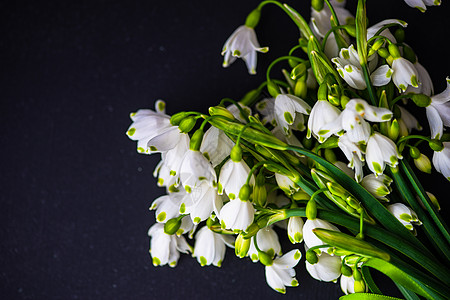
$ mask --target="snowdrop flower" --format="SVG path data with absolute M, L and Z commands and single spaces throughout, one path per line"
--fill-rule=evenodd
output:
M 367 143 L 366 152 L 366 161 L 370 170 L 377 176 L 383 174 L 386 164 L 387 164 L 393 167 L 397 166 L 398 162 L 398 159 L 402 159 L 402 155 L 399 153 L 395 144 L 392 140 L 385 136 L 375 131 L 370 137 Z
M 418 77 L 418 73 L 414 66 L 410 61 L 406 59 L 401 56 L 398 47 L 394 44 L 390 44 L 388 48 L 390 53 L 393 58 L 391 66 L 393 71 L 392 79 L 394 83 L 398 88 L 400 92 L 405 92 L 408 86 L 410 85 L 414 87 L 418 87 L 419 85 Z
M 305 259 L 306 268 L 309 273 L 314 279 L 327 282 L 336 281 L 341 274 L 341 260 L 339 256 L 332 256 L 326 253 L 322 253 L 318 258 L 318 262 L 315 264 L 311 264 Z
M 338 146 L 344 154 L 349 161 L 348 166 L 355 171 L 354 176 L 356 181 L 359 182 L 361 181 L 363 174 L 363 168 L 362 170 L 364 159 L 363 154 L 361 149 L 359 145 L 350 140 L 348 134 L 343 134 L 345 135 L 340 136 L 338 140 Z
M 287 94 L 280 94 L 276 97 L 274 106 L 275 118 L 278 126 L 283 128 L 285 135 L 290 135 L 290 129 L 289 125 L 293 125 L 298 113 L 299 114 L 310 114 L 311 108 L 305 101 L 300 98 L 293 95 Z
M 260 52 L 265 53 L 269 50 L 268 47 L 260 47 L 254 29 L 245 25 L 242 25 L 235 30 L 225 43 L 222 50 L 222 56 L 224 56 L 223 67 L 227 67 L 236 60 L 237 57 L 243 59 L 247 66 L 249 74 L 256 74 L 257 56 L 256 51 Z
M 228 235 L 228 236 L 216 233 L 212 231 L 206 226 L 204 226 L 197 232 L 195 245 L 193 255 L 202 266 L 210 265 L 212 264 L 215 266 L 220 267 L 225 256 L 226 250 L 226 245 L 232 246 L 234 242 L 234 238 Z
M 257 103 L 255 107 L 256 107 L 257 111 L 264 117 L 261 121 L 264 125 L 268 123 L 274 126 L 276 126 L 277 125 L 275 117 L 274 108 L 274 98 L 265 98 Z
M 206 182 L 202 182 L 199 186 L 193 187 L 191 193 L 185 195 L 179 208 L 179 214 L 188 214 L 195 225 L 209 218 L 214 209 L 214 204 L 217 200 L 216 198 L 218 197 L 216 188 L 212 187 Z
M 315 246 L 324 245 L 325 243 L 318 238 L 313 232 L 312 230 L 316 228 L 320 228 L 332 230 L 336 231 L 340 231 L 337 227 L 327 221 L 317 218 L 312 220 L 308 219 L 305 223 L 303 227 L 303 236 L 306 247 L 311 248 Z M 319 252 L 322 251 L 327 251 L 327 249 L 325 248 L 321 248 L 316 250 Z
M 171 219 L 179 216 L 179 211 L 181 203 L 185 193 L 182 192 L 178 193 L 172 193 L 168 195 L 164 195 L 154 200 L 149 210 L 156 210 L 155 214 L 157 222 L 163 223 Z
M 441 138 L 443 134 L 444 126 L 450 126 L 450 78 L 446 78 L 447 86 L 445 90 L 441 93 L 437 95 L 432 96 L 430 105 L 426 109 L 426 113 L 430 127 L 431 135 L 432 138 L 439 139 Z
M 385 108 L 381 108 L 369 105 L 364 99 L 351 99 L 347 104 L 345 108 L 336 120 L 321 127 L 319 135 L 326 139 L 333 134 L 337 134 L 342 135 L 344 130 L 348 135 L 349 140 L 355 143 L 365 144 L 369 138 L 370 134 L 370 125 L 365 120 L 373 122 L 384 122 L 390 120 L 392 116 L 392 112 Z
M 368 40 L 374 36 L 383 26 L 390 24 L 397 24 L 402 26 L 403 27 L 407 27 L 407 23 L 401 20 L 395 19 L 386 19 L 368 28 L 367 29 L 367 40 Z M 388 28 L 385 28 L 379 35 L 386 37 L 389 40 L 393 43 L 396 43 L 397 41 Z
M 294 249 L 284 255 L 273 260 L 272 264 L 270 266 L 266 266 L 265 269 L 266 280 L 269 286 L 273 289 L 279 292 L 284 294 L 286 291 L 286 286 L 298 286 L 298 282 L 295 277 L 295 272 L 294 268 L 298 263 L 301 257 L 301 253 L 298 249 Z
M 353 276 L 345 276 L 343 273 L 342 276 L 340 278 L 340 285 L 342 292 L 344 292 L 346 295 L 355 293 L 354 286 L 355 281 Z
M 225 229 L 231 229 L 237 232 L 241 231 L 245 231 L 248 227 L 253 222 L 255 210 L 251 202 L 246 200 L 242 200 L 238 198 L 230 201 L 224 205 L 220 211 L 221 227 Z
M 407 94 L 410 93 L 424 94 L 430 96 L 434 93 L 434 89 L 432 81 L 430 76 L 427 70 L 417 61 L 417 57 L 416 56 L 416 60 L 413 64 L 418 74 L 418 79 L 420 83 L 418 87 L 408 86 L 408 87 L 405 93 Z
M 239 109 L 235 104 L 232 104 L 225 108 L 236 118 L 236 119 L 243 123 L 246 123 L 245 118 L 247 117 L 243 115 Z M 250 107 L 240 104 L 241 109 L 248 115 L 251 115 L 252 111 Z
M 399 220 L 406 228 L 410 230 L 414 230 L 413 224 L 416 225 L 420 225 L 423 223 L 418 219 L 417 215 L 412 209 L 405 205 L 401 203 L 396 203 L 394 204 L 388 205 L 387 208 L 391 214 Z
M 160 223 L 155 223 L 149 230 L 148 235 L 151 237 L 150 252 L 152 256 L 152 261 L 154 266 L 162 266 L 167 264 L 171 267 L 175 267 L 180 256 L 180 252 L 187 253 L 192 250 L 190 245 L 188 244 L 183 236 L 169 235 L 164 232 L 164 224 Z
M 405 0 L 405 3 L 409 5 L 411 7 L 419 9 L 421 12 L 425 12 L 427 8 L 426 6 L 438 6 L 441 4 L 441 0 Z
M 393 180 L 389 177 L 386 175 L 382 174 L 377 177 L 373 174 L 369 174 L 362 179 L 361 184 L 364 188 L 376 198 L 380 200 L 389 202 L 389 199 L 385 197 L 393 190 L 389 187 Z
M 199 186 L 203 181 L 207 182 L 211 186 L 215 186 L 216 182 L 216 175 L 214 169 L 208 160 L 204 157 L 200 151 L 192 150 L 188 150 L 184 157 L 180 167 L 180 176 L 181 182 L 186 191 L 190 193 L 193 187 Z
M 234 143 L 224 132 L 213 126 L 212 126 L 204 133 L 203 141 L 200 148 L 200 152 L 208 159 L 209 159 L 213 167 L 215 167 L 221 163 L 229 154 L 231 150 L 234 145 Z
M 290 217 L 288 221 L 287 230 L 288 236 L 290 241 L 294 244 L 299 243 L 303 241 L 303 230 L 304 222 L 302 218 L 300 217 Z
M 437 171 L 444 175 L 445 178 L 450 181 L 450 142 L 443 142 L 443 144 L 444 148 L 440 151 L 436 151 L 434 152 L 432 160 L 433 164 Z
M 325 100 L 318 100 L 313 107 L 311 111 L 310 116 L 308 120 L 307 138 L 311 138 L 311 134 L 317 139 L 321 142 L 326 141 L 323 137 L 319 135 L 320 130 L 322 126 L 333 121 L 338 118 L 340 114 L 340 110 Z
M 299 190 L 301 188 L 296 184 L 288 177 L 284 175 L 278 174 L 280 173 L 275 173 L 275 177 L 277 184 L 280 188 L 282 190 L 286 193 L 288 194 L 292 194 Z
M 339 57 L 332 58 L 332 62 L 336 65 L 336 68 L 341 77 L 352 87 L 359 90 L 363 90 L 367 88 L 364 78 L 363 72 L 361 66 L 359 62 L 359 58 L 358 54 L 353 45 L 350 45 L 349 48 L 342 48 L 339 53 Z M 391 79 L 392 73 L 392 69 L 387 65 L 382 65 L 377 69 L 370 74 L 371 79 L 373 86 L 382 86 L 388 84 Z
M 282 255 L 281 246 L 277 233 L 273 230 L 271 226 L 269 226 L 259 230 L 256 235 L 256 240 L 258 247 L 261 251 L 266 252 L 269 256 L 273 257 L 276 255 Z M 253 238 L 251 238 L 250 246 L 248 251 L 248 255 L 253 262 L 259 261 L 258 254 Z
M 230 199 L 234 199 L 239 196 L 239 191 L 246 182 L 247 178 L 250 173 L 250 169 L 243 159 L 237 162 L 232 160 L 234 159 L 229 159 L 222 167 L 220 171 L 218 187 L 218 193 L 221 194 L 226 193 Z M 250 184 L 254 186 L 254 177 L 252 174 Z

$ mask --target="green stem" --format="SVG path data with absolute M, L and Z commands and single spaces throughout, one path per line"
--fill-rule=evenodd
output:
M 282 56 L 274 60 L 268 67 L 266 73 L 266 77 L 267 81 L 271 81 L 270 76 L 271 69 L 272 69 L 274 65 L 281 61 L 286 60 L 294 60 L 300 63 L 304 62 L 304 60 L 300 58 L 294 56 L 290 56 L 290 55 L 288 56 Z
M 241 106 L 238 102 L 230 98 L 225 98 L 220 101 L 219 105 L 224 105 L 225 102 L 229 102 L 235 105 L 238 109 L 240 113 L 245 119 L 249 123 L 248 114 Z

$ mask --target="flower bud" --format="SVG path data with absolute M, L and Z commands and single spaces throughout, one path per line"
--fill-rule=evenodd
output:
M 232 113 L 224 107 L 220 106 L 209 107 L 209 114 L 212 116 L 217 115 L 226 117 L 232 120 L 234 120 L 235 119 Z
M 397 119 L 393 119 L 388 129 L 388 135 L 390 139 L 394 141 L 398 138 L 400 130 L 400 127 L 398 122 Z
M 438 211 L 441 210 L 440 204 L 439 203 L 437 199 L 434 194 L 430 193 L 431 192 L 426 192 L 429 198 L 433 205 Z
M 189 145 L 190 150 L 199 151 L 203 139 L 204 133 L 205 132 L 201 129 L 199 129 L 195 131 L 190 140 L 190 147 Z
M 356 267 L 352 269 L 353 273 L 353 278 L 356 280 L 354 281 L 358 281 L 362 280 L 362 274 Z
M 307 84 L 305 80 L 300 79 L 296 81 L 294 88 L 294 95 L 301 98 L 305 98 L 307 95 Z
M 325 149 L 324 153 L 325 159 L 332 163 L 335 163 L 337 160 L 336 156 L 333 150 L 329 149 Z
M 418 148 L 413 146 L 414 147 L 410 147 L 410 151 L 409 151 L 411 158 L 416 159 L 418 159 L 420 157 L 421 153 L 419 149 Z
M 316 203 L 314 199 L 312 200 L 310 199 L 307 203 L 306 208 L 306 212 L 305 210 L 306 216 L 309 220 L 313 220 L 316 219 L 317 213 L 317 207 Z
M 375 41 L 372 45 L 369 51 L 368 56 L 370 56 L 379 50 L 384 43 L 384 40 L 383 39 L 379 39 Z
M 259 96 L 261 94 L 261 90 L 259 89 L 255 89 L 248 92 L 244 95 L 240 101 L 240 103 L 244 104 L 245 105 L 250 104 L 248 103 L 253 103 Z
M 179 124 L 179 128 L 181 132 L 187 133 L 191 131 L 194 127 L 196 123 L 196 118 L 190 116 L 181 120 L 181 121 Z
M 345 109 L 346 105 L 350 100 L 350 98 L 348 96 L 342 95 L 340 101 L 340 103 L 343 109 Z
M 255 185 L 253 191 L 253 201 L 258 205 L 262 207 L 266 204 L 267 198 L 267 191 L 265 185 L 265 178 L 263 172 L 258 172 L 260 173 L 256 176 Z
M 240 162 L 242 159 L 242 150 L 240 146 L 238 145 L 234 145 L 230 153 L 230 157 L 233 162 Z
M 182 218 L 173 218 L 169 220 L 164 224 L 164 232 L 167 234 L 172 235 L 176 233 L 180 227 L 182 222 L 181 219 Z
M 389 43 L 388 48 L 390 54 L 394 59 L 397 58 L 401 57 L 400 51 L 399 51 L 398 47 L 394 44 L 390 44 Z
M 355 24 L 345 24 L 347 25 L 343 25 L 343 27 L 348 34 L 353 37 L 356 37 L 356 28 Z
M 272 81 L 268 81 L 267 84 L 267 89 L 270 95 L 274 98 L 275 98 L 280 94 L 280 90 L 278 86 Z
M 303 241 L 303 227 L 304 223 L 302 218 L 297 216 L 295 217 L 290 217 L 288 223 L 287 229 L 288 235 L 289 240 L 294 244 L 299 243 Z
M 248 239 L 252 237 L 257 234 L 257 233 L 261 227 L 256 223 L 252 223 L 246 230 L 246 232 L 243 232 L 241 233 L 245 239 Z M 265 228 L 265 225 L 264 226 Z
M 365 293 L 366 291 L 366 285 L 364 281 L 362 280 L 356 281 L 355 279 L 354 285 L 354 289 L 355 293 Z
M 394 36 L 397 41 L 397 43 L 403 43 L 403 42 L 405 38 L 405 30 L 404 32 L 403 28 L 399 28 L 394 32 Z
M 187 112 L 181 112 L 174 114 L 170 119 L 170 121 L 171 125 L 178 126 L 182 120 L 188 116 L 189 116 L 189 113 Z
M 304 63 L 299 63 L 301 64 L 297 64 L 292 70 L 290 75 L 291 79 L 296 80 L 304 75 L 305 75 L 307 69 Z
M 305 255 L 306 261 L 307 261 L 311 264 L 313 265 L 317 263 L 318 262 L 318 258 L 316 252 L 312 250 L 308 250 Z
M 235 242 L 235 252 L 236 256 L 240 258 L 244 258 L 247 254 L 250 247 L 251 241 L 250 239 L 244 238 L 242 234 L 239 234 L 236 239 Z
M 381 48 L 377 50 L 377 52 L 381 57 L 386 59 L 390 56 L 389 51 L 385 48 Z
M 258 256 L 259 260 L 263 265 L 267 266 L 271 266 L 273 264 L 273 260 L 271 256 L 268 254 L 262 251 L 258 251 Z
M 417 168 L 421 171 L 425 173 L 431 174 L 432 167 L 429 158 L 425 155 L 421 153 L 420 154 L 419 158 L 415 159 L 414 158 L 414 163 Z

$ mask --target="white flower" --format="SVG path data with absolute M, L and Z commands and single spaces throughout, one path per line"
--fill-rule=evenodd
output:
M 298 113 L 303 114 L 307 114 L 311 111 L 311 107 L 303 100 L 298 97 L 288 94 L 278 94 L 275 100 L 274 108 L 275 114 L 275 118 L 277 122 L 277 125 L 281 127 L 284 131 L 286 135 L 290 135 L 290 129 L 289 125 L 293 125 Z
M 276 126 L 277 125 L 275 117 L 274 108 L 274 103 L 275 99 L 273 98 L 265 98 L 257 103 L 255 106 L 257 111 L 263 116 L 262 123 L 265 124 L 269 123 L 274 126 Z
M 179 258 L 180 252 L 185 253 L 192 251 L 190 245 L 188 244 L 183 236 L 169 235 L 164 232 L 164 224 L 160 223 L 156 223 L 149 229 L 148 234 L 151 238 L 150 248 L 150 252 L 152 256 L 152 261 L 154 266 L 162 266 L 168 263 L 170 267 L 175 267 Z
M 288 221 L 287 230 L 288 235 L 289 239 L 293 244 L 302 242 L 303 240 L 303 230 L 304 222 L 302 218 L 300 217 L 290 217 Z
M 416 57 L 416 62 L 413 64 L 418 73 L 419 86 L 418 87 L 408 86 L 408 87 L 405 93 L 407 94 L 410 93 L 415 93 L 419 94 L 421 93 L 430 96 L 434 93 L 434 89 L 432 81 L 430 76 L 427 70 L 418 62 Z
M 254 29 L 244 25 L 242 25 L 235 30 L 225 43 L 221 53 L 223 57 L 224 55 L 223 67 L 227 67 L 236 60 L 236 57 L 242 58 L 245 62 L 247 66 L 248 70 L 250 74 L 256 74 L 257 55 L 256 51 L 264 53 L 268 51 L 268 47 L 260 47 L 259 43 L 258 43 Z
M 416 225 L 420 225 L 423 223 L 418 219 L 417 215 L 412 209 L 405 205 L 401 203 L 396 203 L 394 204 L 388 205 L 387 208 L 391 214 L 401 222 L 407 229 L 412 230 L 414 229 L 413 224 Z
M 191 193 L 185 195 L 179 208 L 179 213 L 184 214 L 188 214 L 195 225 L 209 218 L 214 209 L 214 204 L 217 200 L 218 195 L 216 188 L 212 187 L 206 182 L 202 182 L 199 186 L 192 188 Z
M 277 184 L 280 188 L 282 190 L 286 193 L 288 194 L 292 194 L 299 190 L 300 187 L 296 184 L 288 177 L 284 175 L 278 174 L 280 173 L 275 173 L 275 177 Z
M 246 118 L 235 104 L 232 104 L 225 108 L 236 118 L 236 119 L 243 123 L 246 123 L 245 118 L 246 120 Z M 252 111 L 250 107 L 240 104 L 239 104 L 241 108 L 247 115 L 247 116 L 252 114 Z
M 284 294 L 286 291 L 286 286 L 297 286 L 298 282 L 295 277 L 295 272 L 294 268 L 298 263 L 301 257 L 301 253 L 298 249 L 294 249 L 284 255 L 273 260 L 272 265 L 265 267 L 266 280 L 269 286 L 273 289 L 279 292 Z
M 205 133 L 203 139 L 200 149 L 203 155 L 209 159 L 213 167 L 215 167 L 221 163 L 230 153 L 234 143 L 223 131 L 213 126 L 211 126 Z
M 346 295 L 355 293 L 354 288 L 354 283 L 355 281 L 352 275 L 350 276 L 346 276 L 342 274 L 342 275 L 340 279 L 340 285 L 342 292 L 344 292 Z
M 400 136 L 406 136 L 414 129 L 418 130 L 422 130 L 422 126 L 421 126 L 416 118 L 408 111 L 403 107 L 398 105 L 397 106 L 400 111 L 400 117 L 398 120 L 399 125 L 400 129 Z
M 393 190 L 389 187 L 392 182 L 392 179 L 386 175 L 382 174 L 377 177 L 373 174 L 369 174 L 362 179 L 361 184 L 365 189 L 375 197 L 380 200 L 386 201 L 390 201 L 389 200 L 386 196 Z
M 436 151 L 434 152 L 432 162 L 437 171 L 444 175 L 445 178 L 450 181 L 450 142 L 443 142 L 443 144 L 444 148 L 440 151 Z
M 185 195 L 182 193 L 173 193 L 161 196 L 154 200 L 149 210 L 156 210 L 155 214 L 157 222 L 161 223 L 165 223 L 167 221 L 171 219 L 179 216 L 179 210 L 181 203 L 182 199 Z
M 220 211 L 221 224 L 222 228 L 227 229 L 231 229 L 235 231 L 245 231 L 248 227 L 253 222 L 255 210 L 252 205 L 250 201 L 244 201 L 238 198 L 230 201 L 224 205 Z
M 243 159 L 237 163 L 230 158 L 222 167 L 219 176 L 218 191 L 220 195 L 225 191 L 230 199 L 234 199 L 239 196 L 239 192 L 242 187 L 246 182 L 248 176 L 250 172 L 250 169 Z M 253 185 L 254 183 L 254 177 L 252 174 L 250 184 Z
M 336 68 L 341 77 L 352 87 L 356 89 L 363 90 L 367 87 L 359 60 L 358 54 L 353 45 L 350 45 L 349 48 L 342 48 L 339 53 L 339 57 L 332 58 L 332 62 L 336 65 Z M 370 74 L 371 79 L 373 86 L 382 86 L 388 84 L 391 79 L 392 73 L 392 69 L 387 65 L 382 65 L 377 69 Z
M 367 29 L 367 40 L 368 40 L 374 36 L 383 26 L 390 24 L 396 24 L 400 25 L 404 27 L 407 27 L 407 23 L 401 20 L 395 19 L 386 19 L 368 28 Z M 389 39 L 391 42 L 396 43 L 397 41 L 388 28 L 385 28 L 379 35 L 383 36 Z
M 426 113 L 430 127 L 431 135 L 432 138 L 438 139 L 442 138 L 444 126 L 450 126 L 450 78 L 446 78 L 447 86 L 445 90 L 441 93 L 437 95 L 432 96 L 430 105 L 426 109 Z
M 349 137 L 347 133 L 339 137 L 338 142 L 338 146 L 342 151 L 348 160 L 349 162 L 348 167 L 352 168 L 355 172 L 354 175 L 357 182 L 361 181 L 363 174 L 362 168 L 364 159 L 362 151 L 357 143 L 352 142 Z
M 192 150 L 188 150 L 183 159 L 180 169 L 180 176 L 181 182 L 186 191 L 190 193 L 193 187 L 199 186 L 203 181 L 207 182 L 211 186 L 215 186 L 216 182 L 216 175 L 214 169 L 208 160 L 204 157 L 200 151 Z
M 340 114 L 340 110 L 325 100 L 320 100 L 315 103 L 312 109 L 309 117 L 308 122 L 307 138 L 311 138 L 311 132 L 313 136 L 321 142 L 325 140 L 322 136 L 318 135 L 322 126 L 333 121 L 338 118 Z
M 402 159 L 401 155 L 398 151 L 396 146 L 394 142 L 387 137 L 377 132 L 374 132 L 369 139 L 367 143 L 366 152 L 366 161 L 369 168 L 373 173 L 377 176 L 382 174 L 387 164 L 393 167 L 397 166 L 398 162 L 398 159 Z
M 326 253 L 322 253 L 322 254 L 318 256 L 318 262 L 315 264 L 311 264 L 307 261 L 305 261 L 306 267 L 307 270 L 312 277 L 317 280 L 322 281 L 328 282 L 332 281 L 336 281 L 341 274 L 341 260 L 339 256 L 332 256 Z
M 426 6 L 438 6 L 441 4 L 441 0 L 405 0 L 405 3 L 409 5 L 411 7 L 419 9 L 421 12 L 425 12 L 427 8 Z
M 324 245 L 325 243 L 318 238 L 313 232 L 312 230 L 316 228 L 320 228 L 332 230 L 336 231 L 340 231 L 337 227 L 327 221 L 320 219 L 317 218 L 312 220 L 308 219 L 305 223 L 303 227 L 303 236 L 305 244 L 308 248 L 314 247 L 315 246 Z M 318 252 L 328 250 L 325 248 L 319 248 Z
M 402 57 L 395 57 L 392 63 L 393 74 L 392 75 L 392 79 L 394 83 L 398 88 L 401 92 L 405 92 L 408 86 L 410 85 L 414 87 L 419 87 L 418 77 L 418 73 L 413 64 L 408 60 Z
M 215 266 L 220 267 L 224 258 L 226 251 L 226 245 L 231 245 L 234 243 L 234 239 L 232 236 L 228 236 L 216 233 L 212 231 L 206 226 L 204 226 L 197 232 L 195 245 L 193 255 L 202 266 L 210 265 L 212 264 Z
M 282 255 L 281 247 L 277 233 L 269 226 L 259 230 L 256 235 L 256 239 L 258 247 L 261 251 L 265 252 L 272 257 L 275 255 Z M 255 246 L 253 238 L 252 237 L 248 253 L 248 255 L 253 262 L 257 262 L 259 260 L 258 256 L 258 252 Z

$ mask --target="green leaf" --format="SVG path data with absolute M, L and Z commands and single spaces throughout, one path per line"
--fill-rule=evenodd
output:
M 402 293 L 406 300 L 420 300 L 420 298 L 413 292 L 407 289 L 401 285 L 397 283 L 395 283 L 400 292 Z
M 403 299 L 387 296 L 378 294 L 366 293 L 353 293 L 355 294 L 351 294 L 343 296 L 340 297 L 339 300 L 401 300 Z
M 375 283 L 371 275 L 370 270 L 367 266 L 366 268 L 364 265 L 361 267 L 361 271 L 363 275 L 363 277 L 368 286 L 370 291 L 373 293 L 378 294 L 382 294 L 381 290 L 378 287 Z

